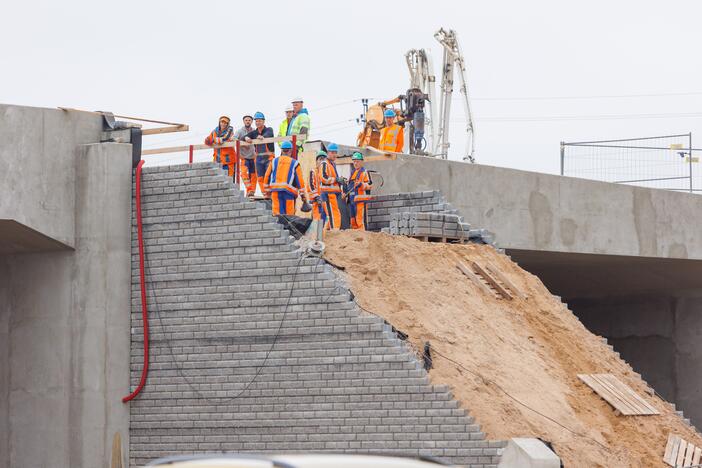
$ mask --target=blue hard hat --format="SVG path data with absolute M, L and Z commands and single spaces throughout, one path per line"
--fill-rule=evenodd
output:
M 386 109 L 384 113 L 384 117 L 396 117 L 394 110 L 390 109 Z
M 327 145 L 327 151 L 331 151 L 338 152 L 338 145 L 335 143 L 329 143 L 331 144 Z
M 261 119 L 265 120 L 265 118 L 264 114 L 260 112 L 256 112 L 254 115 L 254 119 Z
M 293 147 L 292 143 L 291 142 L 286 140 L 281 143 L 281 149 L 292 149 Z

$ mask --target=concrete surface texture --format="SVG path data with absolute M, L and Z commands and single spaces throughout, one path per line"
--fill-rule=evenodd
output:
M 498 468 L 560 468 L 561 464 L 559 457 L 548 448 L 544 443 L 537 439 L 531 438 L 513 438 L 508 441 Z
M 13 468 L 32 467 L 54 467 L 63 468 L 105 466 L 109 460 L 113 435 L 118 431 L 128 440 L 128 407 L 120 402 L 128 390 L 129 368 L 129 309 L 131 186 L 131 144 L 99 144 L 99 125 L 94 118 L 61 111 L 2 106 L 0 158 L 20 155 L 23 160 L 10 163 L 10 191 L 0 196 L 1 214 L 32 226 L 34 230 L 72 247 L 64 250 L 0 255 L 0 466 Z M 78 145 L 92 138 L 95 144 Z
M 497 241 L 503 248 L 529 250 L 670 258 L 702 259 L 702 237 L 698 235 L 696 219 L 702 211 L 702 196 L 530 172 L 408 155 L 402 155 L 393 161 L 369 162 L 367 167 L 381 172 L 385 183 L 378 193 L 439 190 L 470 223 L 497 233 Z
M 328 265 L 316 257 L 304 257 L 266 208 L 248 200 L 219 169 L 209 164 L 146 168 L 143 177 L 143 214 L 151 337 L 151 366 L 146 388 L 131 404 L 130 466 L 137 466 L 162 455 L 210 451 L 279 452 L 382 452 L 431 455 L 469 467 L 496 467 L 503 442 L 486 440 L 475 419 L 464 412 L 445 385 L 432 385 L 416 356 L 381 318 L 361 311 Z M 136 234 L 132 232 L 132 386 L 138 383 L 143 363 L 143 337 Z
M 92 113 L 27 107 L 0 104 L 0 188 L 0 252 L 8 253 L 72 248 L 75 244 L 75 194 L 76 160 L 80 145 L 99 142 L 102 130 L 102 116 Z

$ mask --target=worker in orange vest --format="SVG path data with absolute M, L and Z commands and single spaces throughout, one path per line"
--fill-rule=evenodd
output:
M 312 219 L 320 221 L 324 223 L 326 222 L 326 216 L 322 201 L 321 184 L 321 169 L 322 163 L 327 157 L 327 153 L 324 151 L 318 151 L 316 158 L 316 166 L 314 171 L 311 171 L 308 187 L 309 187 L 309 199 L 313 205 Z
M 264 194 L 272 200 L 272 213 L 274 216 L 281 215 L 295 215 L 295 202 L 298 194 L 305 203 L 306 201 L 306 187 L 301 167 L 297 160 L 291 157 L 293 145 L 290 141 L 284 141 L 281 145 L 281 155 L 273 160 L 268 166 L 264 178 Z
M 338 147 L 334 142 L 328 145 L 327 158 L 323 159 L 321 164 L 320 185 L 325 213 L 327 219 L 325 224 L 326 230 L 341 230 L 342 219 L 340 204 L 343 203 L 342 197 L 342 186 L 344 179 L 339 177 L 335 163 L 338 152 Z
M 230 126 L 230 118 L 227 116 L 221 116 L 219 120 L 219 124 L 206 138 L 204 143 L 208 146 L 216 146 L 233 141 L 233 137 L 234 131 L 232 126 Z M 228 171 L 229 176 L 233 176 L 235 163 L 235 149 L 232 147 L 214 148 L 213 161 L 217 163 L 221 164 L 222 168 Z
M 390 109 L 386 109 L 384 113 L 385 125 L 381 130 L 378 149 L 382 151 L 399 152 L 403 152 L 404 142 L 404 128 L 401 126 L 395 123 L 396 115 L 394 110 Z
M 363 166 L 364 158 L 360 152 L 355 152 L 351 157 L 354 168 L 351 176 L 348 181 L 349 189 L 346 195 L 348 200 L 350 215 L 351 229 L 366 230 L 366 204 L 371 198 L 370 192 L 371 192 L 372 181 L 368 172 Z

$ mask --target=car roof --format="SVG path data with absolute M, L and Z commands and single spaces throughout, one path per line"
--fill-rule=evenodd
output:
M 437 460 L 427 457 L 404 456 L 400 455 L 370 454 L 353 455 L 349 454 L 291 454 L 269 455 L 229 454 L 204 454 L 198 455 L 175 456 L 157 460 L 146 466 L 151 467 L 192 468 L 327 468 L 331 466 L 338 468 L 434 468 L 447 465 Z

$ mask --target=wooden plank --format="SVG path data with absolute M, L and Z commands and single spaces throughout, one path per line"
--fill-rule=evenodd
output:
M 668 462 L 671 466 L 675 466 L 677 458 L 677 455 L 680 444 L 681 438 L 678 436 L 673 436 L 675 437 L 671 451 Z
M 652 406 L 644 399 L 640 396 L 630 387 L 611 374 L 600 374 L 609 380 L 631 403 L 635 403 L 635 407 L 642 413 L 639 414 L 653 415 L 660 414 L 656 408 Z
M 678 449 L 676 461 L 675 462 L 676 466 L 682 466 L 684 461 L 685 452 L 687 447 L 687 443 L 684 439 L 680 439 L 680 444 Z
M 458 262 L 457 267 L 465 275 L 481 290 L 485 293 L 494 297 L 494 294 L 490 290 L 475 274 L 475 273 L 461 262 Z
M 154 128 L 146 129 L 142 129 L 142 135 L 147 135 L 160 134 L 180 132 L 184 132 L 189 130 L 189 125 L 178 125 L 176 126 L 170 126 Z
M 398 157 L 394 153 L 392 154 L 373 156 L 365 156 L 364 159 L 365 162 L 378 161 L 389 161 L 394 160 Z M 338 157 L 335 163 L 338 165 L 348 165 L 353 163 L 350 157 L 347 157 Z
M 692 463 L 690 464 L 694 465 L 692 466 L 700 464 L 702 457 L 702 448 L 698 447 L 695 447 L 693 454 Z
M 512 300 L 512 295 L 501 285 L 484 269 L 477 263 L 472 261 L 469 261 L 472 267 L 493 287 L 497 290 L 498 293 L 508 300 Z
M 123 468 L 122 445 L 121 439 L 121 435 L 118 431 L 114 436 L 113 439 L 110 468 Z
M 684 467 L 688 467 L 692 465 L 692 463 L 693 455 L 694 451 L 697 447 L 690 443 L 688 443 L 684 459 L 683 464 Z
M 636 415 L 642 413 L 642 408 L 638 406 L 635 402 L 628 399 L 626 395 L 619 391 L 617 383 L 608 378 L 609 374 L 594 374 L 593 376 L 602 385 L 607 388 L 609 392 L 617 398 L 629 411 L 629 415 Z
M 527 296 L 519 290 L 510 279 L 497 268 L 488 262 L 486 264 L 486 269 L 491 273 L 498 277 L 498 279 L 508 287 L 514 294 L 523 299 Z
M 605 386 L 600 383 L 599 380 L 594 377 L 594 375 L 578 374 L 578 377 L 589 386 L 603 399 L 622 414 L 626 416 L 636 414 L 630 407 L 615 394 L 614 394 Z
M 149 155 L 182 152 L 188 152 L 190 148 L 190 144 L 184 146 L 168 147 L 143 150 L 141 154 L 144 155 Z M 242 141 L 240 142 L 240 146 L 248 146 L 267 143 L 272 143 L 284 141 L 292 141 L 292 136 L 285 136 L 281 137 L 266 138 L 254 141 L 250 143 Z M 201 150 L 221 148 L 227 148 L 236 147 L 237 141 L 233 141 L 218 145 L 210 146 L 203 144 L 192 145 L 193 150 Z
M 134 117 L 119 115 L 114 115 L 115 118 L 119 118 L 137 121 L 162 124 L 166 125 L 179 126 L 183 126 L 184 124 L 172 122 L 157 120 L 140 118 L 138 117 Z
M 663 461 L 673 466 L 673 449 L 676 444 L 678 437 L 669 432 L 669 434 L 663 458 Z

